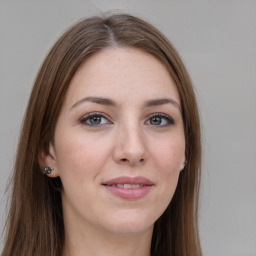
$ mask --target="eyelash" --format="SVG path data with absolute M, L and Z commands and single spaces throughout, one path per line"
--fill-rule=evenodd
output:
M 103 124 L 95 124 L 97 125 L 93 124 L 87 123 L 87 121 L 94 117 L 100 117 L 101 119 L 103 118 L 107 120 L 107 123 L 111 123 L 113 122 L 109 121 L 109 118 L 105 116 L 107 115 L 99 112 L 93 112 L 91 113 L 90 113 L 84 116 L 80 119 L 80 122 L 85 125 L 92 127 L 98 127 L 102 125 Z
M 168 115 L 161 113 L 154 113 L 152 114 L 148 117 L 147 122 L 149 121 L 149 123 L 151 119 L 152 121 L 152 118 L 159 118 L 163 119 L 168 123 L 164 125 L 158 125 L 148 124 L 151 125 L 158 127 L 164 127 L 172 125 L 176 124 L 175 123 L 174 119 Z
M 90 113 L 84 116 L 80 119 L 80 123 L 81 123 L 87 126 L 94 127 L 99 127 L 99 126 L 112 123 L 112 122 L 108 120 L 111 119 L 105 116 L 107 115 L 99 112 L 92 112 L 94 113 Z M 149 116 L 148 117 L 146 122 L 144 122 L 148 125 L 151 125 L 157 127 L 164 127 L 172 125 L 176 124 L 175 123 L 175 122 L 171 116 L 161 113 L 154 113 Z M 92 118 L 96 118 L 101 118 L 100 121 L 102 121 L 102 118 L 106 120 L 108 121 L 102 124 L 93 124 L 86 122 Z M 167 122 L 167 123 L 163 125 L 154 125 L 149 121 L 152 121 L 152 118 L 161 118 L 161 124 L 163 119 Z M 148 123 L 149 122 L 151 123 Z

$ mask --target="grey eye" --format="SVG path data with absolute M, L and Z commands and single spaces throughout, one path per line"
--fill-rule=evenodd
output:
M 102 117 L 100 116 L 95 116 L 91 117 L 86 121 L 92 125 L 99 125 L 101 123 L 102 119 Z
M 173 119 L 169 116 L 162 114 L 154 114 L 156 115 L 152 115 L 147 121 L 146 124 L 154 126 L 164 127 L 165 126 L 171 125 L 175 123 Z
M 105 124 L 110 123 L 109 120 L 102 115 L 96 114 L 92 114 L 88 115 L 82 118 L 80 121 L 82 124 L 90 126 L 99 126 Z
M 162 118 L 160 117 L 156 117 L 158 116 L 150 118 L 150 124 L 155 125 L 161 125 L 162 121 Z

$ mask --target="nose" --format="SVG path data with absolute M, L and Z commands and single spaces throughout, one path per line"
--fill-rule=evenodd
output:
M 115 161 L 121 164 L 126 164 L 131 166 L 142 165 L 144 164 L 147 158 L 148 153 L 147 152 L 146 139 L 141 128 L 139 128 L 139 125 L 131 125 L 128 127 L 121 127 L 119 128 L 115 143 L 113 156 Z

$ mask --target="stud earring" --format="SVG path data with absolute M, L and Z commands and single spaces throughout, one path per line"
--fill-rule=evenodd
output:
M 181 168 L 180 172 L 183 173 L 183 171 L 187 163 L 187 160 L 185 160 L 181 167 Z
M 183 166 L 183 170 L 187 164 L 187 160 L 185 160 Z
M 53 169 L 48 166 L 46 167 L 41 171 L 46 175 L 51 174 L 51 172 Z

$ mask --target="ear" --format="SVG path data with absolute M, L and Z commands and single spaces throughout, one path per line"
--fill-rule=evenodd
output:
M 39 153 L 38 157 L 38 161 L 41 169 L 45 168 L 46 167 L 50 167 L 52 170 L 50 174 L 47 174 L 48 177 L 54 178 L 59 177 L 58 167 L 56 161 L 56 155 L 54 146 L 52 142 L 48 143 L 50 144 L 44 146 Z

